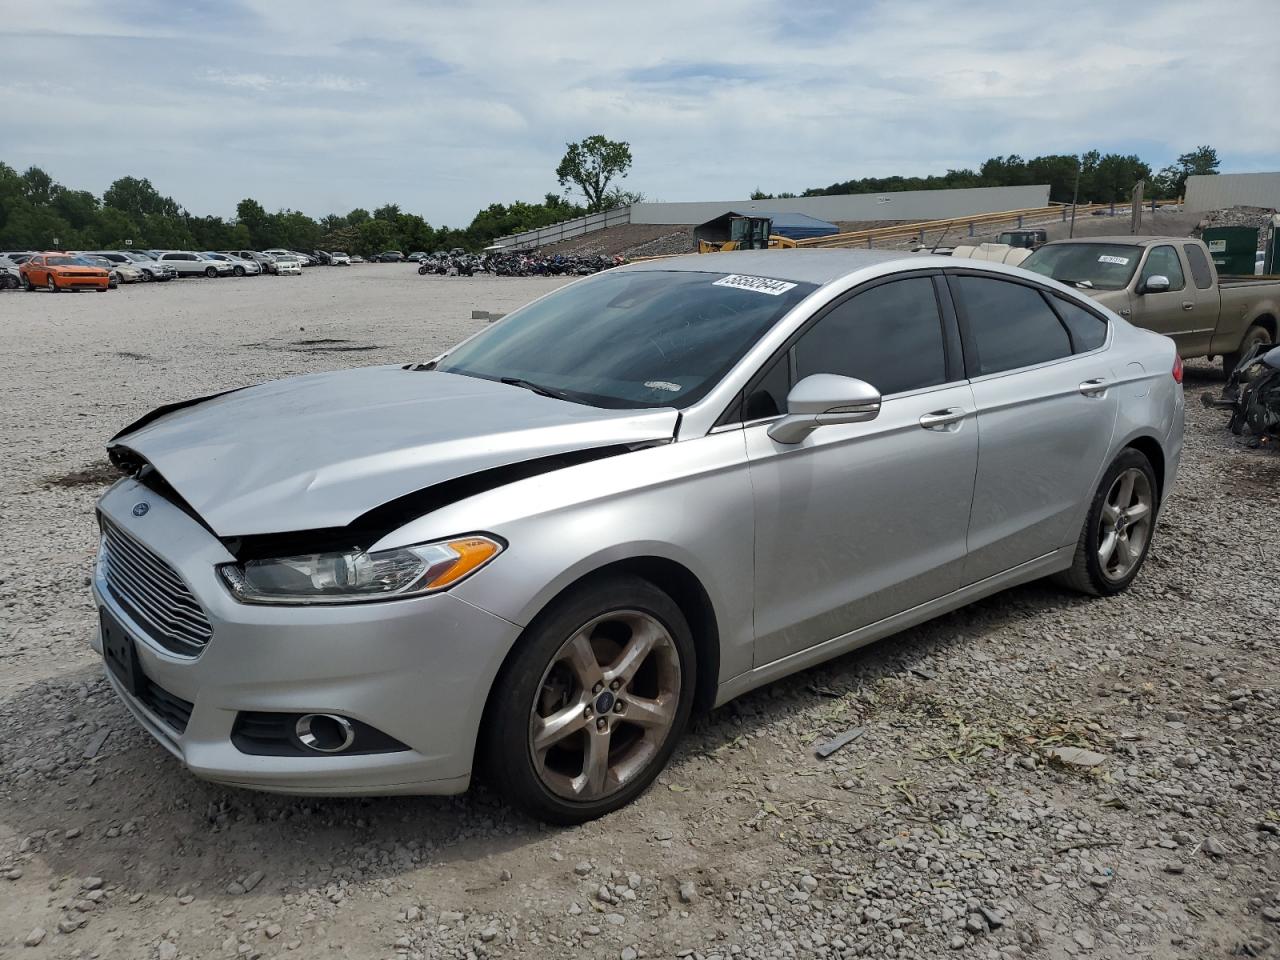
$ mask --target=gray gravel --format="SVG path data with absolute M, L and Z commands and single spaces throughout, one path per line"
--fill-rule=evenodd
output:
M 631 808 L 580 829 L 548 829 L 510 814 L 483 788 L 458 799 L 318 800 L 231 791 L 194 780 L 133 724 L 109 691 L 86 644 L 93 622 L 85 584 L 94 552 L 92 502 L 103 483 L 101 443 L 121 425 L 156 404 L 294 372 L 424 358 L 477 327 L 472 309 L 506 312 L 557 281 L 417 277 L 409 266 L 313 269 L 301 277 L 179 282 L 96 295 L 0 294 L 0 390 L 4 391 L 3 527 L 9 556 L 0 573 L 0 929 L 0 957 L 271 957 L 922 958 L 939 956 L 1081 958 L 1276 956 L 1280 927 L 1280 686 L 1276 681 L 1280 455 L 1247 448 L 1225 431 L 1225 418 L 1193 401 L 1221 379 L 1203 363 L 1188 368 L 1189 424 L 1183 472 L 1144 573 L 1126 596 L 1090 601 L 1041 584 L 1019 588 L 747 696 L 699 721 L 660 782 Z M 856 727 L 864 733 L 824 760 L 813 749 Z

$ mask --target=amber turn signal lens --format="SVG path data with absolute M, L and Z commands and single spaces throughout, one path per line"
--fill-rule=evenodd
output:
M 447 542 L 446 546 L 458 555 L 458 559 L 438 577 L 429 583 L 433 589 L 444 587 L 462 578 L 489 560 L 500 551 L 499 545 L 487 539 L 478 537 L 460 539 Z

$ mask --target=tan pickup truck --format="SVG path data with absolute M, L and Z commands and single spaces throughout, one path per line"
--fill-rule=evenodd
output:
M 1183 358 L 1221 355 L 1225 369 L 1230 373 L 1241 355 L 1258 342 L 1275 343 L 1280 332 L 1280 278 L 1219 277 L 1205 244 L 1198 239 L 1124 235 L 1053 241 L 1039 248 L 1018 265 L 1082 290 L 1135 325 L 1172 337 Z

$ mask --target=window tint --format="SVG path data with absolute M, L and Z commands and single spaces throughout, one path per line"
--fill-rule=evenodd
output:
M 1074 348 L 1077 353 L 1090 351 L 1101 347 L 1105 342 L 1107 330 L 1107 322 L 1092 312 L 1061 297 L 1054 297 L 1054 303 L 1058 313 L 1069 330 Z
M 1149 278 L 1158 275 L 1166 276 L 1170 283 L 1169 291 L 1175 291 L 1183 289 L 1185 285 L 1184 275 L 1175 248 L 1166 244 L 1152 248 L 1142 270 L 1139 287 L 1140 290 Z
M 797 380 L 816 373 L 828 373 L 863 379 L 886 395 L 946 383 L 942 326 L 931 278 L 921 277 L 886 283 L 859 294 L 837 306 L 800 338 L 795 347 Z
M 973 375 L 984 375 L 1038 364 L 1070 355 L 1071 347 L 1066 330 L 1037 290 L 1010 282 L 971 276 L 951 277 L 951 283 L 963 307 L 971 342 L 966 345 L 966 351 L 976 353 Z
M 1195 285 L 1199 289 L 1209 289 L 1212 285 L 1212 273 L 1210 269 L 1208 259 L 1200 246 L 1193 244 L 1185 244 L 1184 249 L 1191 271 Z

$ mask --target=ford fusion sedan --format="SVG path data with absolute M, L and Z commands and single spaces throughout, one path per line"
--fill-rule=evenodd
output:
M 34 255 L 19 266 L 25 289 L 30 292 L 41 288 L 54 293 L 64 291 L 77 291 L 87 289 L 103 292 L 109 289 L 111 283 L 109 270 L 84 258 L 70 254 L 49 252 Z
M 1179 464 L 1183 423 L 1182 368 L 1173 345 L 1053 280 L 1002 265 L 874 251 L 744 251 L 627 265 L 558 289 L 431 360 L 296 377 L 157 408 L 110 440 L 110 457 L 126 474 L 98 502 L 102 546 L 93 585 L 108 678 L 139 722 L 196 775 L 229 785 L 308 794 L 456 793 L 485 771 L 513 803 L 550 822 L 583 822 L 634 799 L 663 768 L 695 709 L 703 709 L 1013 585 L 1048 576 L 1094 596 L 1123 592 L 1141 569 Z
M 239 277 L 261 275 L 262 269 L 257 261 L 219 252 L 206 251 L 201 255 L 208 259 L 227 263 L 231 265 L 233 275 Z

